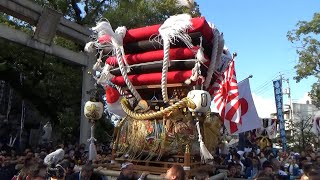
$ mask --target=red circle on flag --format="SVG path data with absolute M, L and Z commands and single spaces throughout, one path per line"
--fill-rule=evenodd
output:
M 240 101 L 241 107 L 241 116 L 245 115 L 247 113 L 248 109 L 248 103 L 245 98 L 242 98 L 238 101 Z

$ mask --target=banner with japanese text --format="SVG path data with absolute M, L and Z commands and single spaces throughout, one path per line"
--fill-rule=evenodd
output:
M 283 101 L 282 84 L 282 80 L 280 79 L 278 80 L 273 81 L 274 91 L 276 105 L 277 113 L 277 118 L 279 122 L 280 130 L 280 137 L 282 141 L 282 145 L 283 151 L 286 151 L 287 146 L 286 145 L 286 140 L 285 125 L 283 111 Z

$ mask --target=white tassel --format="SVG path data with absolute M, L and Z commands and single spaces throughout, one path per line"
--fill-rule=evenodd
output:
M 190 8 L 194 6 L 194 0 L 177 0 L 176 6 L 179 7 L 186 7 Z
M 209 152 L 202 139 L 201 131 L 200 130 L 199 121 L 197 121 L 196 126 L 197 126 L 198 136 L 198 140 L 200 144 L 200 153 L 202 161 L 207 162 L 207 160 L 212 159 L 213 159 L 213 157 L 210 152 Z
M 205 57 L 203 52 L 203 48 L 199 48 L 196 55 L 196 59 L 202 63 L 204 63 L 208 61 Z
M 13 138 L 11 134 L 10 136 L 10 140 L 8 145 L 7 143 L 8 146 L 12 148 L 14 145 L 17 138 L 17 134 L 14 138 L 15 139 L 11 139 Z
M 94 64 L 93 69 L 93 70 L 101 72 L 103 70 L 102 65 L 102 60 L 101 60 L 103 55 L 103 51 L 100 51 L 100 53 L 99 58 L 98 58 L 96 63 Z
M 190 78 L 191 81 L 197 81 L 199 77 L 200 73 L 201 75 L 200 68 L 200 64 L 201 63 L 197 62 L 192 70 L 192 74 Z
M 175 40 L 178 39 L 182 40 L 189 48 L 192 48 L 193 46 L 191 42 L 192 41 L 190 36 L 188 35 L 187 30 L 191 28 L 192 28 L 191 16 L 188 14 L 178 14 L 180 15 L 171 16 L 163 23 L 159 29 L 159 33 L 160 33 L 162 39 L 165 39 L 170 41 L 170 43 L 174 43 Z
M 97 36 L 101 36 L 107 34 L 111 37 L 114 37 L 115 35 L 114 31 L 113 31 L 112 27 L 108 21 L 102 21 L 98 23 L 97 26 L 93 27 L 92 26 L 92 30 L 97 31 L 99 35 Z
M 100 75 L 100 77 L 97 81 L 98 84 L 102 84 L 111 79 L 115 76 L 110 73 L 110 68 L 111 70 L 112 66 L 108 64 L 106 64 L 103 69 Z
M 94 143 L 95 142 L 91 142 L 89 146 L 89 160 L 95 160 L 97 155 L 97 152 L 96 147 Z
M 94 138 L 94 123 L 91 127 L 91 136 L 89 140 L 88 138 L 88 142 L 90 142 L 89 149 L 89 160 L 93 160 L 96 159 L 97 153 L 96 147 L 94 142 L 97 140 Z
M 86 44 L 84 50 L 86 52 L 92 53 L 95 52 L 96 48 L 95 50 L 94 45 L 96 43 L 92 42 L 89 42 L 87 43 Z
M 192 84 L 191 83 L 191 79 L 189 78 L 184 81 L 184 83 L 188 85 Z
M 102 61 L 98 61 L 94 64 L 93 69 L 93 70 L 101 72 L 103 69 L 101 65 Z
M 124 38 L 126 34 L 127 28 L 124 26 L 120 26 L 122 27 L 118 27 L 115 31 L 115 33 L 119 35 L 121 39 L 125 39 Z
M 202 43 L 203 39 L 204 38 L 200 37 L 200 47 L 197 52 L 196 57 L 196 59 L 202 63 L 203 63 L 207 62 L 207 58 L 206 60 L 203 50 Z

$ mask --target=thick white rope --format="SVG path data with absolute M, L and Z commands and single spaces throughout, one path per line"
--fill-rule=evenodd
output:
M 129 79 L 127 74 L 130 70 L 130 69 L 126 60 L 123 47 L 123 39 L 125 36 L 126 32 L 126 28 L 124 27 L 118 27 L 114 32 L 109 22 L 107 21 L 102 21 L 97 24 L 97 26 L 92 28 L 93 30 L 98 32 L 98 37 L 100 37 L 104 35 L 106 35 L 110 36 L 111 42 L 113 49 L 115 52 L 120 71 L 128 88 L 139 102 L 141 100 L 141 96 L 140 95 L 134 87 Z M 106 83 L 106 81 L 111 79 L 112 77 L 111 73 L 110 72 L 110 67 L 106 64 L 101 73 L 101 77 L 98 79 L 98 83 Z M 88 44 L 88 49 L 93 46 L 92 42 L 91 44 Z M 95 68 L 99 68 L 99 64 L 96 64 Z M 127 66 L 124 65 L 123 61 L 124 61 Z M 96 45 L 96 47 L 101 47 Z
M 135 64 L 129 65 L 130 68 L 143 66 L 147 66 L 157 64 L 161 64 L 159 63 L 163 64 L 163 60 L 161 60 L 157 61 L 150 62 Z M 180 59 L 182 60 L 178 59 L 180 60 L 170 60 L 170 62 L 193 62 L 197 63 L 199 61 L 196 59 Z M 113 70 L 119 70 L 119 68 L 113 68 Z M 208 68 L 204 65 L 203 63 L 204 67 Z
M 121 50 L 120 48 L 116 48 L 116 54 L 120 70 L 121 73 L 127 86 L 128 86 L 128 89 L 132 92 L 133 96 L 138 100 L 136 101 L 140 101 L 142 99 L 140 95 L 134 87 L 130 80 L 129 79 L 127 74 L 127 70 L 125 69 L 124 64 L 121 57 L 122 56 L 121 54 Z
M 121 51 L 122 57 L 124 61 L 126 69 L 126 71 L 128 74 L 131 70 L 125 56 L 125 54 L 123 46 L 120 47 Z
M 206 75 L 205 81 L 203 85 L 204 85 L 204 89 L 207 89 L 209 86 L 215 69 L 217 56 L 219 39 L 220 34 L 218 30 L 216 29 L 214 29 L 213 47 L 212 51 L 210 64 L 207 72 L 207 77 Z
M 219 44 L 218 48 L 216 61 L 215 70 L 218 70 L 221 66 L 221 58 L 223 51 L 224 45 L 224 41 L 223 34 L 221 34 L 219 38 Z
M 120 95 L 124 96 L 125 94 L 122 88 L 123 87 L 117 86 L 119 85 L 114 84 L 110 81 L 107 81 L 106 84 L 106 86 L 109 86 L 116 89 L 119 93 Z
M 170 43 L 168 39 L 163 39 L 164 52 L 163 65 L 162 72 L 161 85 L 161 89 L 163 100 L 165 103 L 169 101 L 168 97 L 167 88 L 167 76 L 169 64 L 169 57 L 170 47 Z
M 127 72 L 129 71 L 128 68 L 130 67 L 125 66 L 122 60 L 123 57 L 126 64 L 127 64 L 125 57 L 123 46 L 123 39 L 125 35 L 126 31 L 126 28 L 124 27 L 118 27 L 116 30 L 116 34 L 110 39 L 112 39 L 112 43 L 114 46 L 118 63 L 119 65 L 120 71 L 128 88 L 132 93 L 135 98 L 139 101 L 142 99 L 140 95 L 131 82 L 128 77 Z
M 163 100 L 164 102 L 168 102 L 169 101 L 168 97 L 167 88 L 167 75 L 169 64 L 169 59 L 170 43 L 173 43 L 178 39 L 182 40 L 187 46 L 187 47 L 192 48 L 193 46 L 191 38 L 186 31 L 190 28 L 192 28 L 191 16 L 188 14 L 179 14 L 181 15 L 171 16 L 163 23 L 159 29 L 159 34 L 160 34 L 163 41 L 164 54 L 163 63 L 162 75 L 161 84 L 161 88 Z

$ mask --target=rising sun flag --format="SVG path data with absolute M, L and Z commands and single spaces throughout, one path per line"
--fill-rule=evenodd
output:
M 241 118 L 241 104 L 239 100 L 239 94 L 238 87 L 234 65 L 234 60 L 232 60 L 229 65 L 225 72 L 218 75 L 216 80 L 214 84 L 209 88 L 209 92 L 213 98 L 213 100 L 220 115 L 224 122 L 224 124 L 229 134 L 232 134 L 236 132 L 240 129 L 242 123 Z

